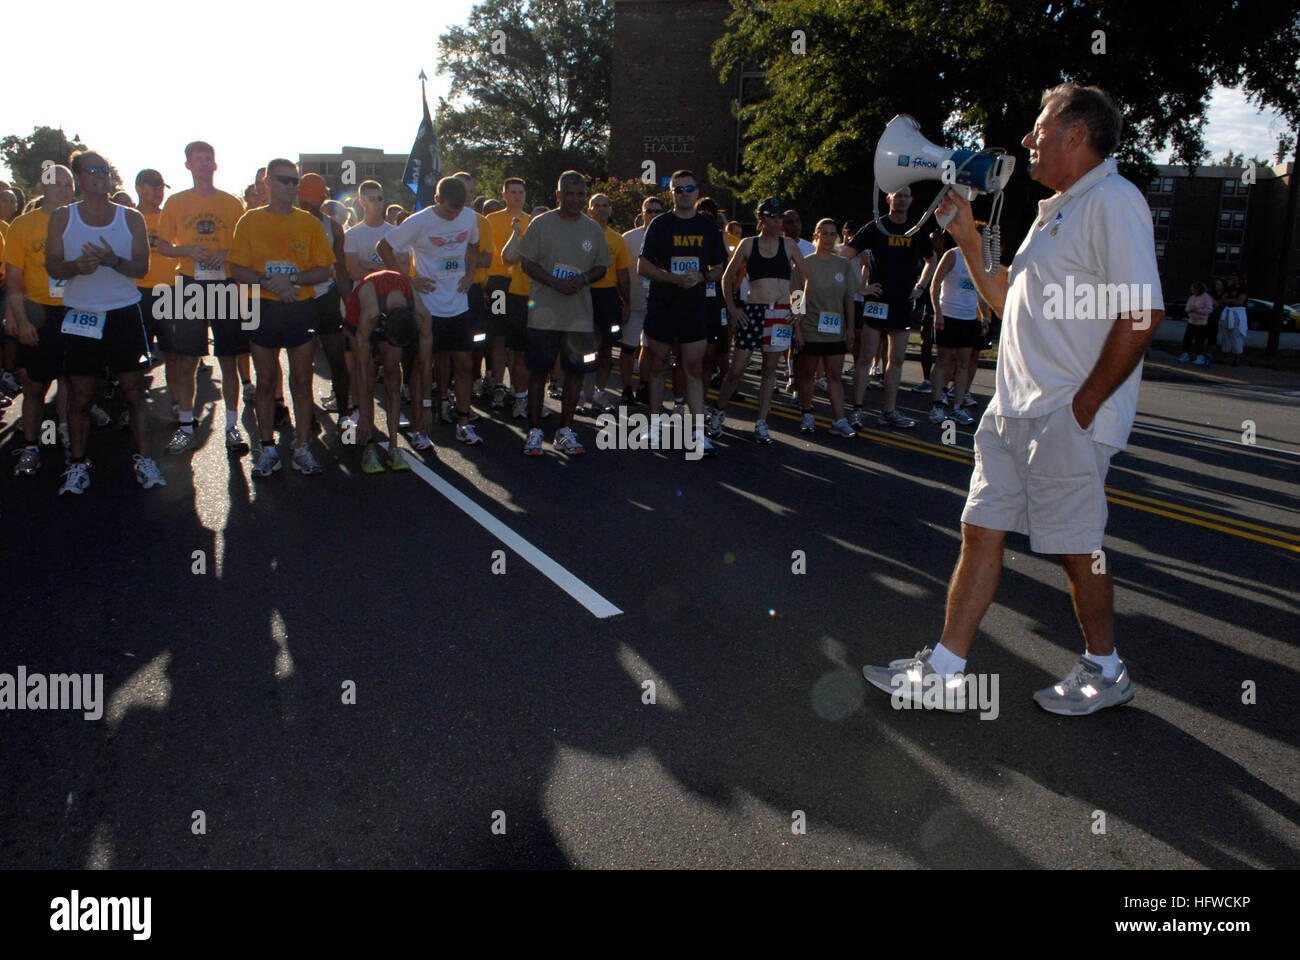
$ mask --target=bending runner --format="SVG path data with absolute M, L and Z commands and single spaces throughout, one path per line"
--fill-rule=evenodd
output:
M 328 280 L 336 260 L 325 233 L 314 216 L 294 206 L 300 180 L 295 163 L 279 157 L 267 165 L 270 204 L 247 213 L 237 222 L 228 259 L 232 277 L 243 284 L 257 285 L 260 311 L 259 324 L 248 333 L 256 372 L 256 410 L 261 446 L 253 476 L 268 477 L 282 466 L 275 444 L 275 389 L 280 379 L 279 351 L 282 347 L 288 351 L 290 390 L 294 406 L 295 436 L 292 458 L 294 468 L 305 475 L 321 474 L 321 469 L 311 453 L 313 339 L 315 315 L 311 286 Z
M 363 446 L 362 471 L 369 474 L 382 473 L 384 468 L 372 438 L 374 419 L 374 367 L 371 350 L 376 351 L 385 369 L 385 408 L 389 438 L 389 470 L 409 470 L 399 448 L 402 353 L 418 341 L 417 359 L 412 376 L 412 395 L 428 398 L 432 358 L 432 319 L 422 301 L 414 295 L 409 278 L 399 271 L 379 270 L 369 274 L 355 287 L 347 302 L 347 327 L 358 372 L 357 390 L 360 400 L 357 429 L 357 443 Z M 416 429 L 426 436 L 430 427 L 431 407 L 419 406 L 416 413 Z
M 169 453 L 181 454 L 194 444 L 195 377 L 200 358 L 208 354 L 208 326 L 220 369 L 226 417 L 226 444 L 228 451 L 243 453 L 249 449 L 237 425 L 241 383 L 236 358 L 249 352 L 249 341 L 240 316 L 240 299 L 228 279 L 227 258 L 235 226 L 245 212 L 241 200 L 212 186 L 217 164 L 212 146 L 198 140 L 185 146 L 186 167 L 192 174 L 194 187 L 172 195 L 164 205 L 158 228 L 157 250 L 165 256 L 176 257 L 182 305 L 194 297 L 200 306 L 198 317 L 183 309 L 159 322 L 158 337 L 164 354 L 167 384 L 177 405 L 179 425 L 166 446 Z
M 456 384 L 457 416 L 456 439 L 470 446 L 484 442 L 469 422 L 472 334 L 467 294 L 472 282 L 472 272 L 466 265 L 477 258 L 479 243 L 477 215 L 465 205 L 466 195 L 464 183 L 454 177 L 443 177 L 437 184 L 434 204 L 410 216 L 378 243 L 378 251 L 388 270 L 400 269 L 396 251 L 408 251 L 413 255 L 416 272 L 411 284 L 432 316 L 434 348 L 452 351 Z M 413 440 L 416 449 L 426 449 L 427 437 Z M 428 397 L 427 392 L 421 399 L 420 410 Z
M 7 331 L 13 334 L 18 343 L 16 366 L 22 375 L 24 447 L 17 452 L 16 476 L 34 476 L 40 469 L 39 438 L 45 400 L 50 384 L 60 377 L 62 369 L 60 330 L 64 317 L 63 299 L 67 280 L 49 276 L 46 269 L 45 256 L 51 214 L 72 201 L 74 196 L 73 175 L 66 166 L 56 165 L 44 172 L 41 180 L 44 204 L 14 220 L 7 233 L 3 256 L 5 270 Z M 61 405 L 66 404 L 66 391 L 60 387 Z
M 70 460 L 59 494 L 82 494 L 90 484 L 86 447 L 96 380 L 106 366 L 116 374 L 130 415 L 137 451 L 133 458 L 135 477 L 145 489 L 166 483 L 150 453 L 142 373 L 150 363 L 137 283 L 149 270 L 149 240 L 143 217 L 134 209 L 110 201 L 111 168 L 101 155 L 83 151 L 72 156 L 71 167 L 83 200 L 50 213 L 46 245 L 46 270 L 51 278 L 68 280 L 63 297 L 65 310 L 60 329 L 60 350 L 71 390 L 69 413 Z
M 802 315 L 795 329 L 795 374 L 802 411 L 801 432 L 815 433 L 815 420 L 813 412 L 814 376 L 820 360 L 826 358 L 827 388 L 834 419 L 829 431 L 833 436 L 856 437 L 856 432 L 845 417 L 841 379 L 842 357 L 852 349 L 854 333 L 851 324 L 853 313 L 853 296 L 859 285 L 848 260 L 832 253 L 837 237 L 836 225 L 831 219 L 823 219 L 816 225 L 814 255 L 804 261 L 806 276 Z
M 722 277 L 722 290 L 729 314 L 735 326 L 732 361 L 720 389 L 716 409 L 710 411 L 709 431 L 714 438 L 721 435 L 727 404 L 738 387 L 753 352 L 761 347 L 763 352 L 758 414 L 754 429 L 755 441 L 766 446 L 772 443 L 766 419 L 771 406 L 778 361 L 792 343 L 793 333 L 789 302 L 792 279 L 807 277 L 804 261 L 796 241 L 782 233 L 783 208 L 778 198 L 770 196 L 762 201 L 756 211 L 761 233 L 741 240 Z M 738 306 L 734 299 L 735 282 L 743 271 L 748 282 L 747 302 Z

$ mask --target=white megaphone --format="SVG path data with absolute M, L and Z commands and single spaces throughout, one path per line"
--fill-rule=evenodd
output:
M 996 272 L 1000 255 L 1000 216 L 1003 190 L 1014 172 L 1015 158 L 996 148 L 977 151 L 944 148 L 932 143 L 922 135 L 918 122 L 910 115 L 898 115 L 890 121 L 878 141 L 873 166 L 877 189 L 873 195 L 877 205 L 879 192 L 892 193 L 919 180 L 939 180 L 943 186 L 927 211 L 908 232 L 906 236 L 912 236 L 941 203 L 949 189 L 954 189 L 968 201 L 980 194 L 991 194 L 995 197 L 984 236 L 985 269 L 990 275 Z M 954 214 L 936 218 L 941 228 L 946 228 Z

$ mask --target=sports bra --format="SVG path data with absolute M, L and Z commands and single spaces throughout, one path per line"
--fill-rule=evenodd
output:
M 770 258 L 762 257 L 759 250 L 759 237 L 755 235 L 746 264 L 746 274 L 751 283 L 760 279 L 774 278 L 788 281 L 791 277 L 792 270 L 790 261 L 784 246 L 784 236 L 779 237 L 778 252 Z

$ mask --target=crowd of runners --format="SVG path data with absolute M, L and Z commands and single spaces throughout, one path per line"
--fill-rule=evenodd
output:
M 432 452 L 439 422 L 452 428 L 445 437 L 472 447 L 485 441 L 474 423 L 485 416 L 524 422 L 524 454 L 540 456 L 550 419 L 553 449 L 571 457 L 585 452 L 574 419 L 642 406 L 649 412 L 689 412 L 679 429 L 705 428 L 689 441 L 710 456 L 755 353 L 760 361 L 753 441 L 771 445 L 768 417 L 779 386 L 798 399 L 802 433 L 815 433 L 814 395 L 824 390 L 832 410 L 831 437 L 851 438 L 871 422 L 898 430 L 917 426 L 897 408 L 909 333 L 920 329 L 924 381 L 911 389 L 931 396 L 929 420 L 971 425 L 971 385 L 981 350 L 991 347 L 998 322 L 978 295 L 964 257 L 939 231 L 909 235 L 910 189 L 889 195 L 888 214 L 862 225 L 822 219 L 805 240 L 800 215 L 772 196 L 757 203 L 753 236 L 725 216 L 688 169 L 672 173 L 667 197 L 647 193 L 632 228 L 622 233 L 611 224 L 611 201 L 574 170 L 560 174 L 553 201 L 529 208 L 523 179 L 505 179 L 498 199 L 478 194 L 473 176 L 463 172 L 439 180 L 433 204 L 413 213 L 390 201 L 380 183 L 367 179 L 345 203 L 332 199 L 325 179 L 282 158 L 270 161 L 239 198 L 214 187 L 214 147 L 194 141 L 183 152 L 193 186 L 172 194 L 156 169 L 137 173 L 134 198 L 114 185 L 112 168 L 101 154 L 85 150 L 42 171 L 40 196 L 28 200 L 15 188 L 0 189 L 0 229 L 6 297 L 0 406 L 22 393 L 21 437 L 13 474 L 34 478 L 57 443 L 64 449 L 60 493 L 81 494 L 91 485 L 91 425 L 131 430 L 135 478 L 146 488 L 167 483 L 154 456 L 180 457 L 196 447 L 196 377 L 212 353 L 219 368 L 226 448 L 234 455 L 252 454 L 254 477 L 269 477 L 283 468 L 276 431 L 291 432 L 290 463 L 304 476 L 322 473 L 312 449 L 324 413 L 333 414 L 366 473 L 410 469 L 399 437 L 417 451 Z M 172 423 L 168 437 L 152 437 L 144 399 L 156 367 L 163 375 Z M 318 350 L 333 391 L 324 398 L 311 394 Z M 257 434 L 251 446 L 241 427 L 240 402 L 252 405 Z M 387 423 L 385 450 L 373 407 L 378 387 Z M 57 385 L 54 421 L 45 410 L 51 387 Z M 865 405 L 872 389 L 881 402 L 870 418 Z

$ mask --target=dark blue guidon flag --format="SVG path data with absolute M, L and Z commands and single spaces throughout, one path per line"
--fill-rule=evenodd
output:
M 423 116 L 416 138 L 410 152 L 402 177 L 403 183 L 416 195 L 415 206 L 416 211 L 433 204 L 440 173 L 440 160 L 435 130 L 422 84 Z

